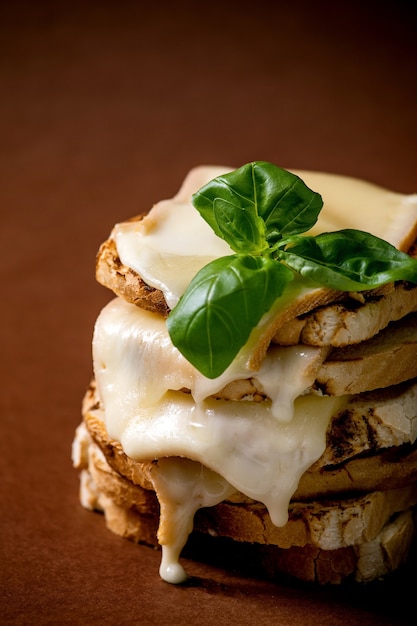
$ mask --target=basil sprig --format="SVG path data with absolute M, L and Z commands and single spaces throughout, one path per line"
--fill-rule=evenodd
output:
M 417 283 L 417 260 L 398 250 L 387 242 L 366 232 L 348 229 L 311 236 L 301 234 L 311 229 L 316 222 L 323 205 L 321 195 L 309 189 L 299 177 L 268 162 L 251 162 L 232 172 L 215 178 L 192 196 L 193 205 L 217 235 L 227 242 L 235 254 L 214 260 L 199 271 L 167 319 L 168 330 L 172 341 L 189 362 L 208 378 L 216 378 L 229 366 L 265 314 L 284 293 L 287 286 L 297 274 L 331 290 L 356 291 L 374 288 L 391 281 L 404 280 Z

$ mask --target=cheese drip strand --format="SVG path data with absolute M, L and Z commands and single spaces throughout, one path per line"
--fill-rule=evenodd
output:
M 191 530 L 195 511 L 202 506 L 213 506 L 237 490 L 266 505 L 274 525 L 283 526 L 288 518 L 288 504 L 304 471 L 321 456 L 325 448 L 325 436 L 330 417 L 341 405 L 342 399 L 300 394 L 313 383 L 315 369 L 310 366 L 316 357 L 317 349 L 275 347 L 255 376 L 265 388 L 271 387 L 274 380 L 279 382 L 280 393 L 275 395 L 275 400 L 262 402 L 214 400 L 210 395 L 222 389 L 229 376 L 234 380 L 255 374 L 242 366 L 244 359 L 229 372 L 214 381 L 205 378 L 187 362 L 170 342 L 163 318 L 116 298 L 103 309 L 96 323 L 93 344 L 93 358 L 99 396 L 105 409 L 105 421 L 109 436 L 119 441 L 130 458 L 140 461 L 160 459 L 154 473 L 154 485 L 161 504 L 161 518 L 158 538 L 163 548 L 161 576 L 172 582 L 184 578 L 177 560 Z M 190 389 L 191 393 L 183 393 L 184 388 Z

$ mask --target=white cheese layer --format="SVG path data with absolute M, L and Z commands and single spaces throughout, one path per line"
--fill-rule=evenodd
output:
M 121 415 L 125 416 L 136 405 L 143 410 L 148 407 L 151 412 L 168 390 L 174 391 L 186 388 L 190 390 L 195 401 L 200 404 L 207 398 L 221 391 L 229 382 L 251 377 L 256 379 L 272 401 L 269 411 L 278 421 L 289 422 L 292 418 L 294 400 L 312 385 L 322 361 L 321 349 L 307 346 L 271 347 L 259 370 L 253 371 L 247 365 L 246 346 L 225 372 L 216 379 L 208 379 L 189 363 L 172 343 L 163 317 L 129 304 L 117 297 L 103 309 L 96 323 L 93 341 L 93 355 L 95 374 L 101 389 L 108 388 L 112 393 L 104 399 L 107 417 L 107 428 L 110 435 L 120 440 L 120 429 L 125 427 Z M 112 400 L 116 405 L 112 411 Z
M 158 202 L 142 221 L 122 223 L 115 226 L 113 233 L 120 258 L 123 264 L 133 269 L 150 285 L 162 291 L 169 306 L 173 308 L 195 274 L 212 259 L 233 253 L 228 244 L 216 236 L 191 203 L 191 195 L 215 177 L 228 172 L 229 168 L 201 167 L 191 171 L 177 195 L 172 199 Z M 369 183 L 345 176 L 303 171 L 294 171 L 312 189 L 322 195 L 324 204 L 317 223 L 310 232 L 314 234 L 348 228 L 353 228 L 369 232 L 388 241 L 400 249 L 407 251 L 417 234 L 415 227 L 417 220 L 417 195 L 406 195 L 390 191 Z
M 193 516 L 197 508 L 218 503 L 229 493 L 237 490 L 266 505 L 275 524 L 282 525 L 287 521 L 289 501 L 297 486 L 300 476 L 324 451 L 326 430 L 331 416 L 345 399 L 301 395 L 313 383 L 318 349 L 302 347 L 272 348 L 256 377 L 264 388 L 271 391 L 272 402 L 230 401 L 214 400 L 208 397 L 222 388 L 228 379 L 245 378 L 249 375 L 242 362 L 232 365 L 232 371 L 213 381 L 207 379 L 191 366 L 171 343 L 163 318 L 116 298 L 103 309 L 96 323 L 93 341 L 94 370 L 100 398 L 105 408 L 105 420 L 109 436 L 120 441 L 126 454 L 133 459 L 142 461 L 170 457 L 184 457 L 198 463 L 197 470 L 191 466 L 195 477 L 171 460 L 159 465 L 155 485 L 156 491 L 167 503 L 161 509 L 163 531 L 159 539 L 165 547 L 162 569 L 164 578 L 175 579 L 180 577 L 177 559 L 191 529 Z M 213 475 L 214 471 L 219 489 L 213 491 Z M 179 391 L 185 387 L 191 390 L 191 395 Z M 209 473 L 201 471 L 200 463 L 209 469 Z M 176 479 L 172 480 L 173 467 Z

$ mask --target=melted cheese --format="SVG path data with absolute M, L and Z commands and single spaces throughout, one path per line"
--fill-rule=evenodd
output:
M 287 520 L 289 500 L 296 489 L 300 476 L 324 451 L 326 430 L 331 416 L 345 399 L 302 395 L 314 381 L 320 350 L 306 347 L 272 348 L 256 376 L 262 386 L 271 393 L 272 402 L 259 403 L 247 401 L 234 402 L 211 399 L 209 395 L 222 389 L 226 380 L 248 377 L 248 372 L 244 366 L 245 359 L 233 364 L 232 369 L 214 381 L 205 378 L 186 361 L 170 341 L 163 318 L 116 298 L 103 309 L 96 323 L 93 341 L 94 368 L 100 397 L 105 409 L 105 420 L 109 436 L 120 441 L 127 456 L 140 461 L 172 457 L 185 457 L 195 463 L 185 467 L 171 458 L 160 464 L 155 472 L 155 489 L 162 504 L 159 540 L 164 548 L 160 574 L 168 581 L 180 579 L 182 571 L 177 559 L 191 529 L 194 513 L 201 506 L 210 506 L 219 502 L 235 490 L 266 504 L 275 525 L 284 525 Z M 191 395 L 180 391 L 185 387 L 191 390 Z
M 178 560 L 192 526 L 195 511 L 202 506 L 213 506 L 237 490 L 266 505 L 275 525 L 286 524 L 289 501 L 303 472 L 324 452 L 326 430 L 331 417 L 345 402 L 345 398 L 332 398 L 307 395 L 322 357 L 314 348 L 271 348 L 256 373 L 250 367 L 251 350 L 261 326 L 222 376 L 214 380 L 206 379 L 193 368 L 171 344 L 163 319 L 116 298 L 101 313 L 96 323 L 93 344 L 94 370 L 109 436 L 120 441 L 126 453 L 135 460 L 159 459 L 152 480 L 161 505 L 161 516 L 158 538 L 163 550 L 160 572 L 163 579 L 175 583 L 184 581 L 185 573 Z M 212 259 L 231 253 L 229 246 L 217 237 L 191 204 L 191 195 L 211 179 L 230 170 L 226 168 L 201 167 L 191 171 L 177 195 L 171 200 L 158 203 L 142 221 L 117 224 L 113 234 L 121 261 L 139 273 L 148 284 L 161 290 L 172 309 L 194 275 Z M 351 178 L 310 172 L 297 172 L 311 188 L 323 194 L 324 207 L 313 233 L 344 228 L 356 228 L 371 232 L 406 251 L 416 235 L 417 196 L 403 196 Z M 230 381 L 256 376 L 271 400 L 266 402 L 228 402 L 210 398 Z M 309 288 L 295 282 L 289 297 L 304 297 Z M 266 315 L 261 325 L 269 323 Z
M 323 199 L 323 207 L 316 225 L 311 229 L 310 234 L 352 228 L 369 232 L 389 242 L 402 251 L 407 251 L 416 238 L 417 232 L 417 194 L 407 195 L 391 191 L 368 182 L 349 177 L 318 172 L 296 171 L 295 173 L 312 189 L 319 192 Z
M 143 409 L 152 411 L 168 390 L 189 389 L 195 401 L 199 403 L 222 390 L 229 382 L 250 377 L 257 379 L 272 401 L 270 411 L 279 421 L 288 422 L 292 419 L 293 401 L 312 385 L 323 358 L 320 348 L 306 346 L 272 347 L 258 371 L 254 372 L 247 364 L 250 348 L 244 347 L 228 369 L 219 378 L 209 379 L 204 376 L 188 362 L 171 342 L 164 318 L 116 298 L 103 309 L 96 323 L 93 344 L 93 357 L 96 377 L 100 380 L 100 387 L 109 388 L 112 393 L 105 400 L 108 433 L 120 441 L 120 428 L 124 427 L 120 419 L 120 413 L 126 414 L 134 402 Z M 111 401 L 116 404 L 113 411 Z
M 191 204 L 191 195 L 216 176 L 228 172 L 229 168 L 201 167 L 191 171 L 177 195 L 172 199 L 158 202 L 142 221 L 122 223 L 115 226 L 113 234 L 122 263 L 136 271 L 150 285 L 162 291 L 169 306 L 173 308 L 195 274 L 210 261 L 220 256 L 224 256 L 232 252 L 227 243 L 215 236 L 212 230 Z M 367 231 L 388 241 L 400 249 L 407 251 L 416 236 L 417 212 L 417 195 L 406 195 L 386 190 L 375 185 L 348 177 L 315 172 L 295 171 L 309 187 L 322 195 L 324 204 L 317 223 L 309 233 L 313 234 L 349 228 Z

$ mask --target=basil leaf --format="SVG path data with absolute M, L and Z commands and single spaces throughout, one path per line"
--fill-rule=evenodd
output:
M 264 235 L 265 228 L 263 222 L 256 214 L 254 205 L 240 207 L 220 198 L 216 198 L 213 203 L 213 213 L 220 230 L 223 239 L 229 242 L 234 251 L 249 254 L 259 254 L 269 248 Z
M 283 238 L 305 232 L 313 227 L 323 206 L 322 196 L 308 188 L 302 180 L 296 175 L 267 162 L 258 162 L 253 164 L 255 183 L 260 197 L 258 210 L 265 223 L 268 242 L 272 245 L 272 234 L 275 240 L 277 232 Z
M 283 293 L 294 272 L 325 287 L 343 291 L 357 291 L 374 288 L 388 282 L 404 279 L 417 284 L 417 261 L 386 242 L 367 233 L 350 229 L 313 236 L 300 236 L 313 227 L 323 206 L 321 195 L 309 189 L 299 177 L 268 162 L 261 161 L 249 163 L 238 169 L 214 179 L 193 195 L 192 201 L 195 207 L 217 235 L 226 241 L 237 254 L 215 260 L 197 274 L 176 307 L 170 313 L 167 323 L 172 341 L 187 359 L 202 373 L 211 379 L 219 376 L 231 363 L 263 316 Z
M 284 290 L 287 284 L 293 277 L 292 271 L 268 257 L 245 255 L 232 255 L 214 260 L 198 272 L 177 305 L 171 312 L 167 320 L 167 327 L 173 343 L 185 357 L 190 362 L 204 375 L 209 378 L 216 378 L 229 366 L 243 345 L 247 342 L 252 331 Z
M 406 280 L 417 283 L 417 260 L 398 250 L 387 242 L 366 232 L 350 229 L 321 234 L 314 237 L 308 236 L 299 236 L 285 241 L 285 248 L 279 251 L 277 257 L 294 270 L 302 275 L 315 281 L 328 288 L 345 291 L 358 291 L 375 287 L 398 280 Z
M 246 240 L 252 241 L 253 247 L 261 252 L 265 238 L 270 246 L 280 239 L 307 231 L 315 224 L 323 204 L 321 196 L 309 189 L 299 177 L 270 163 L 261 161 L 247 164 L 234 171 L 215 178 L 194 194 L 192 198 L 193 204 L 217 235 L 225 240 L 235 251 L 242 251 L 242 232 L 237 238 L 235 229 L 227 228 L 221 220 L 225 202 L 229 205 L 228 214 L 234 208 L 250 216 L 251 224 L 255 224 L 261 231 L 257 234 L 253 232 L 237 217 L 235 223 L 239 223 L 239 228 L 243 227 Z M 263 227 L 257 218 L 262 218 Z

